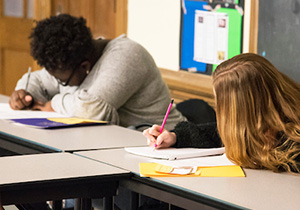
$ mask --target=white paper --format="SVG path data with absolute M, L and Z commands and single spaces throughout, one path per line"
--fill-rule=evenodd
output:
M 228 55 L 228 24 L 229 19 L 227 13 L 207 12 L 209 11 L 195 10 L 195 20 L 194 43 L 194 60 L 200 62 L 211 64 L 218 64 L 222 62 L 227 59 Z
M 197 148 L 169 148 L 152 150 L 154 149 L 148 146 L 144 146 L 146 147 L 126 147 L 125 150 L 130 153 L 137 155 L 142 156 L 153 158 L 169 160 L 175 160 L 188 158 L 213 155 L 221 154 L 225 153 L 225 149 L 224 147 L 220 148 L 205 148 L 201 149 Z
M 196 172 L 197 171 L 197 167 L 173 167 L 170 173 L 171 174 L 176 174 L 183 175 L 192 174 Z
M 226 154 L 222 154 L 224 155 L 210 156 L 202 157 L 185 159 L 173 161 L 161 160 L 155 160 L 155 162 L 160 164 L 175 167 L 180 167 L 189 166 L 194 167 L 192 166 L 205 167 L 224 166 L 236 165 L 230 161 L 227 157 Z
M 67 117 L 69 116 L 62 115 L 55 112 L 36 111 L 28 110 L 15 110 L 11 109 L 8 103 L 0 103 L 0 119 L 13 119 L 38 118 L 52 118 L 63 117 Z

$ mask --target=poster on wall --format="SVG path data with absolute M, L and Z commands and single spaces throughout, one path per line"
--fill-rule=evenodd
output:
M 193 72 L 210 75 L 220 63 L 242 52 L 243 22 L 243 18 L 244 0 L 217 0 L 213 1 L 203 0 L 182 0 L 180 48 L 180 69 Z
M 229 19 L 227 13 L 215 13 L 206 11 L 196 10 L 195 13 L 195 20 L 194 43 L 194 61 L 201 62 L 209 64 L 219 64 L 225 60 L 227 60 L 228 54 L 228 29 Z

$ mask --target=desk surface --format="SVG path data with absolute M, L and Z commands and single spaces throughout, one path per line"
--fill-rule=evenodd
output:
M 24 126 L 14 125 L 4 120 L 0 120 L 0 139 L 6 139 L 8 138 L 15 143 L 19 143 L 23 145 L 39 147 L 42 152 L 78 151 L 99 149 L 116 148 L 132 146 L 140 146 L 147 145 L 146 139 L 142 134 L 142 132 L 131 130 L 119 126 L 111 125 L 85 126 L 80 127 L 57 129 L 52 129 L 52 130 L 32 128 Z M 7 102 L 9 98 L 0 94 L 0 102 Z
M 222 177 L 218 178 L 214 177 L 198 177 L 146 178 L 144 182 L 157 182 L 155 186 L 166 186 L 166 188 L 174 189 L 184 196 L 184 193 L 195 196 L 221 203 L 238 208 L 261 209 L 298 209 L 300 205 L 300 190 L 299 186 L 300 180 L 300 176 L 283 173 L 274 173 L 270 171 L 245 169 L 246 176 L 245 178 L 237 177 Z M 78 152 L 77 154 L 99 161 L 107 163 L 133 172 L 139 175 L 139 169 L 138 164 L 141 162 L 148 162 L 152 159 L 129 154 L 123 149 L 113 149 L 111 150 L 106 150 Z
M 5 103 L 9 101 L 9 97 L 4 95 L 0 94 L 0 102 L 1 102 Z
M 13 141 L 21 143 L 26 143 L 46 148 L 53 151 L 75 151 L 99 149 L 115 148 L 131 146 L 138 146 L 147 145 L 146 138 L 142 134 L 142 132 L 132 130 L 118 126 L 112 125 L 88 126 L 70 128 L 56 129 L 40 129 L 12 124 L 5 120 L 0 120 L 0 138 L 9 137 Z
M 75 155 L 67 153 L 51 153 L 49 154 L 38 154 L 22 156 L 17 156 L 1 157 L 0 160 L 1 171 L 0 180 L 0 197 L 4 205 L 6 204 L 22 202 L 28 202 L 36 196 L 41 196 L 45 199 L 70 197 L 78 195 L 91 196 L 91 190 L 90 184 L 96 187 L 98 183 L 99 187 L 106 184 L 109 189 L 110 182 L 115 182 L 115 190 L 117 187 L 117 183 L 120 179 L 130 177 L 130 171 L 120 169 L 109 165 L 94 161 Z M 97 191 L 96 195 L 101 195 L 102 188 L 92 190 Z M 29 197 L 29 195 L 34 195 L 34 193 L 38 193 L 35 196 Z M 26 192 L 26 194 L 21 194 Z

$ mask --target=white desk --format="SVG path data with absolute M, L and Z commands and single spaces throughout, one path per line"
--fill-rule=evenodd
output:
M 115 195 L 119 180 L 128 179 L 130 175 L 129 171 L 124 170 L 71 154 L 67 153 L 52 153 L 48 154 L 40 154 L 21 156 L 0 157 L 0 162 L 1 169 L 0 178 L 0 198 L 3 205 L 37 202 L 49 200 L 57 200 L 65 198 L 97 198 Z
M 88 151 L 75 153 L 79 155 L 125 169 L 137 174 L 130 180 L 124 180 L 120 184 L 134 191 L 144 194 L 184 208 L 193 209 L 198 209 L 203 207 L 204 204 L 207 209 L 242 209 L 246 208 L 259 210 L 292 209 L 299 209 L 300 205 L 300 176 L 296 175 L 292 175 L 285 173 L 274 173 L 270 171 L 245 169 L 246 177 L 222 177 L 218 178 L 202 177 L 186 177 L 142 178 L 138 176 L 139 172 L 138 164 L 141 162 L 148 162 L 152 159 L 129 154 L 123 149 L 113 149 L 109 150 Z
M 0 158 L 0 166 L 4 168 L 4 164 L 10 167 L 4 173 L 0 172 L 0 195 L 3 205 L 21 203 L 28 203 L 43 200 L 51 200 L 74 197 L 95 198 L 114 195 L 117 188 L 119 179 L 130 176 L 129 171 L 125 171 L 84 158 L 62 152 L 69 152 L 85 150 L 116 148 L 128 146 L 146 145 L 146 139 L 141 132 L 131 130 L 118 126 L 109 125 L 101 126 L 76 127 L 72 128 L 50 130 L 44 129 L 38 129 L 22 126 L 15 125 L 4 120 L 0 120 L 0 147 L 18 154 L 31 154 L 53 152 L 60 152 L 60 153 L 36 155 L 5 157 Z M 0 94 L 0 102 L 7 102 L 9 98 Z M 112 204 L 110 199 L 107 199 L 108 203 L 103 205 L 109 208 Z M 9 174 L 19 174 L 10 178 Z M 47 173 L 35 173 L 39 171 Z M 73 170 L 69 171 L 71 166 Z
M 5 103 L 9 101 L 9 97 L 4 95 L 1 95 L 0 93 L 0 102 L 1 102 Z
M 116 148 L 131 146 L 138 146 L 147 145 L 146 139 L 141 132 L 127 129 L 123 127 L 112 125 L 107 125 L 79 127 L 59 129 L 39 129 L 16 125 L 4 120 L 0 120 L 0 147 L 20 154 L 29 154 L 51 152 L 68 152 L 99 149 Z M 0 102 L 7 102 L 10 98 L 0 94 Z
M 4 120 L 0 120 L 0 147 L 21 154 L 44 152 L 62 152 L 60 151 L 68 152 L 99 149 L 116 148 L 131 146 L 138 146 L 147 145 L 146 139 L 141 132 L 114 125 L 87 126 L 61 129 L 39 129 L 16 125 Z

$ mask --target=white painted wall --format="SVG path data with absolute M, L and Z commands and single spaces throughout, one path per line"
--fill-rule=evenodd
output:
M 180 31 L 180 0 L 128 0 L 128 37 L 142 44 L 150 53 L 154 58 L 158 67 L 174 70 L 179 70 L 179 53 Z
M 244 21 L 243 38 L 243 51 L 244 53 L 249 52 L 249 43 L 250 27 L 250 19 L 251 4 L 251 0 L 245 0 L 244 9 Z

